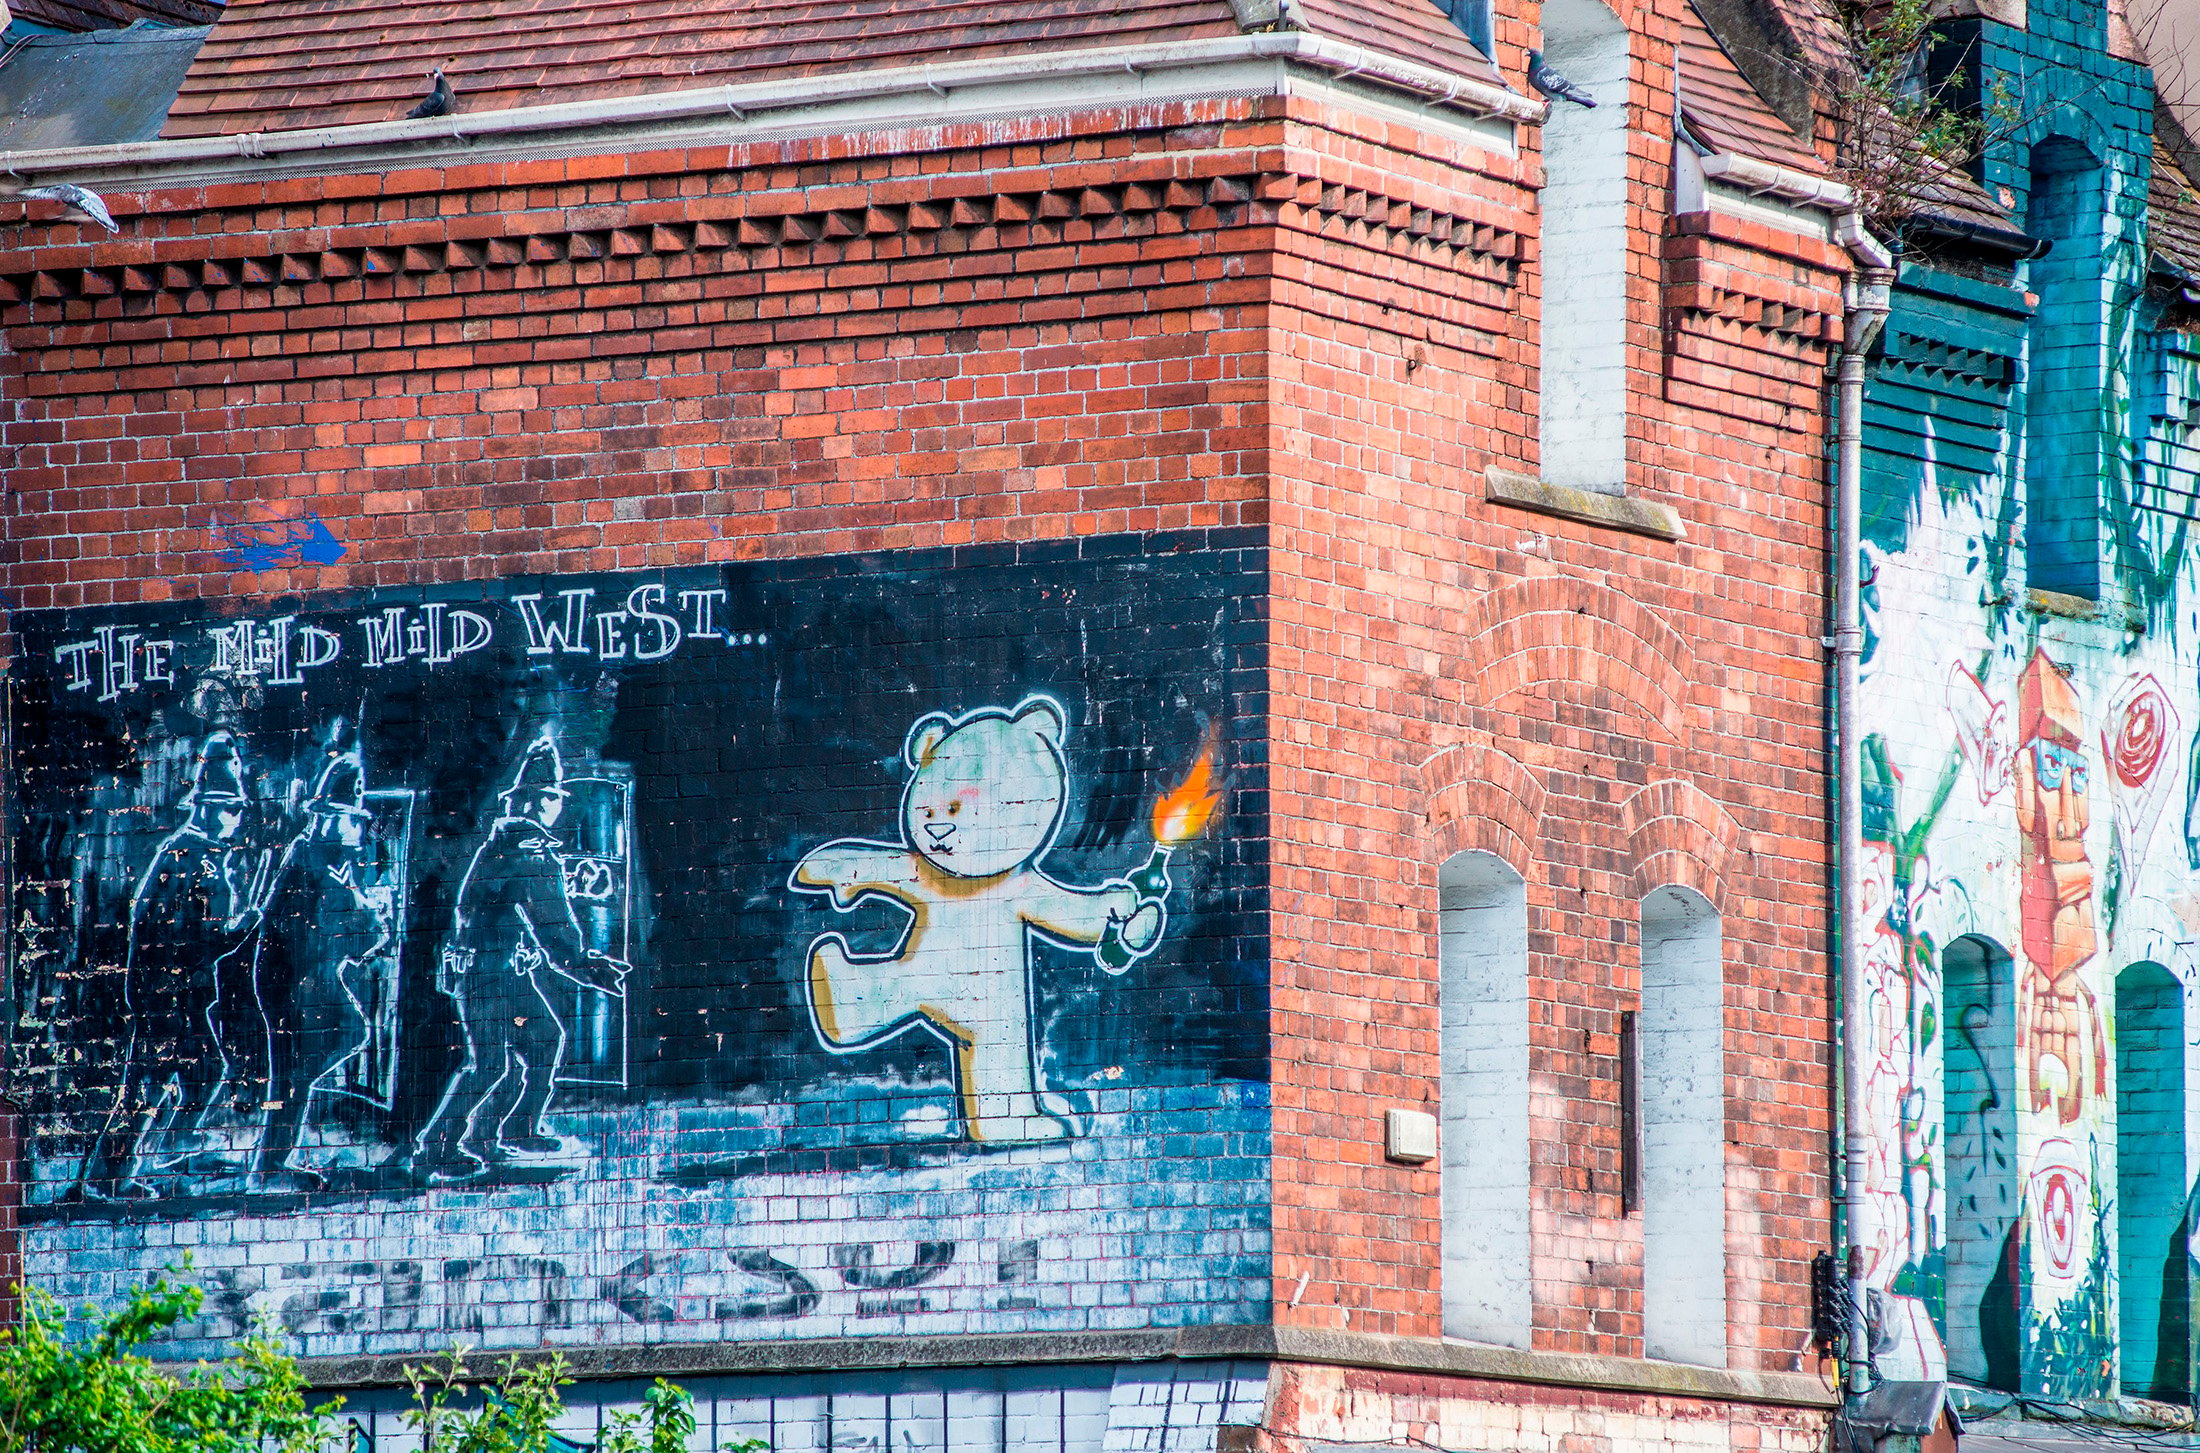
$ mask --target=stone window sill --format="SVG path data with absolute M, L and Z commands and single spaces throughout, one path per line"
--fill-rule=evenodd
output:
M 2097 600 L 2063 592 L 2032 588 L 2027 591 L 2027 605 L 2033 612 L 2080 620 L 2097 619 L 2102 614 L 2101 605 Z
M 1685 537 L 1684 524 L 1675 510 L 1665 504 L 1555 485 L 1525 474 L 1493 467 L 1486 470 L 1486 498 L 1491 502 L 1675 542 Z
M 2076 621 L 2115 625 L 2135 634 L 2145 634 L 2147 627 L 2146 617 L 2137 613 L 2123 613 L 2100 601 L 2068 593 L 2033 588 L 2026 591 L 2026 606 L 2032 613 Z

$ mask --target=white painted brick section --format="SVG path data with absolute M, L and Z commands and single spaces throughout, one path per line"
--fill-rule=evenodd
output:
M 1443 1328 L 1447 1335 L 1526 1348 L 1532 1326 L 1532 1249 L 1529 1212 L 1527 921 L 1524 882 L 1509 866 L 1487 853 L 1465 853 L 1441 869 L 1440 983 L 1442 1069 Z
M 1540 424 L 1542 476 L 1551 483 L 1600 492 L 1622 492 L 1626 477 L 1626 319 L 1628 163 L 1626 123 L 1629 68 L 1626 31 L 1597 0 L 1551 0 L 1543 9 L 1545 61 L 1601 100 L 1595 110 L 1555 101 L 1543 129 L 1547 180 L 1541 195 L 1544 261 Z
M 1723 1368 L 1727 1360 L 1722 936 L 1716 910 L 1693 891 L 1671 887 L 1655 890 L 1644 899 L 1642 956 L 1644 1335 L 1647 1356 Z
M 1517 1388 L 1495 1393 L 1454 1384 L 1448 1389 L 1423 1378 L 1408 1379 L 1411 1393 L 1387 1394 L 1360 1373 L 1329 1367 L 1299 1367 L 1276 1390 L 1276 1405 L 1293 1409 L 1293 1421 L 1270 1444 L 1275 1448 L 1327 1453 L 1441 1449 L 1453 1453 L 1753 1453 L 1823 1453 L 1828 1425 L 1825 1413 L 1794 1409 L 1725 1405 L 1647 1395 L 1612 1398 L 1563 1389 Z

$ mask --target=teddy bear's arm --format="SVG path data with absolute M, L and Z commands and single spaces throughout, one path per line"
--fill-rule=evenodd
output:
M 793 875 L 793 886 L 812 891 L 830 891 L 835 908 L 847 909 L 864 896 L 879 894 L 907 903 L 913 901 L 916 876 L 912 854 L 902 845 L 858 840 L 836 840 L 812 850 L 800 861 Z
M 1123 921 L 1138 910 L 1140 901 L 1135 890 L 1127 882 L 1115 881 L 1090 889 L 1061 884 L 1035 871 L 1029 875 L 1027 892 L 1017 900 L 1019 912 L 1028 925 L 1048 935 L 1070 944 L 1098 944 L 1111 920 Z

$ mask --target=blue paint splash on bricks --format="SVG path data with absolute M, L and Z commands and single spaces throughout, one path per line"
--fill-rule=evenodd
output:
M 287 567 L 332 565 L 343 559 L 348 550 L 316 513 L 308 511 L 302 519 L 285 521 L 219 523 L 215 533 L 220 558 L 231 570 L 258 572 Z

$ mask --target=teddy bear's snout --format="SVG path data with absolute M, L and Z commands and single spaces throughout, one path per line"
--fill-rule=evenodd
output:
M 923 825 L 934 846 L 945 845 L 957 829 L 954 822 L 929 822 Z

